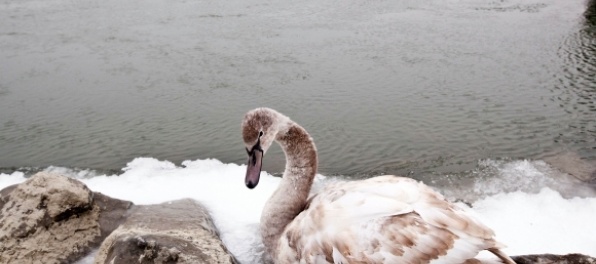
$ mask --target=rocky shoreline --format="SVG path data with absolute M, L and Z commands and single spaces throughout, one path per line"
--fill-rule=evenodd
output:
M 155 205 L 135 205 L 131 202 L 112 198 L 97 192 L 92 191 L 80 181 L 57 174 L 40 172 L 20 184 L 7 187 L 0 191 L 0 263 L 73 263 L 89 254 L 93 250 L 99 248 L 94 260 L 96 264 L 111 263 L 239 263 L 222 242 L 208 210 L 198 202 L 190 199 L 178 200 Z M 560 255 L 542 254 L 511 257 L 518 263 L 580 263 L 596 264 L 596 258 L 578 254 Z
M 91 190 L 80 181 L 56 174 L 40 172 L 21 184 L 10 186 L 0 191 L 0 263 L 72 263 L 87 255 L 94 249 L 100 247 L 94 263 L 238 263 L 219 238 L 217 230 L 207 210 L 201 204 L 189 199 L 179 200 L 156 205 L 135 205 L 131 202 L 115 199 Z

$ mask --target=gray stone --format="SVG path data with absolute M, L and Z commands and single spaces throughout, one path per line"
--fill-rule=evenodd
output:
M 183 199 L 156 205 L 134 206 L 131 210 L 128 219 L 106 239 L 100 248 L 95 260 L 96 264 L 104 263 L 108 264 L 141 263 L 238 263 L 228 251 L 220 239 L 218 233 L 208 212 L 202 205 L 190 199 Z
M 0 263 L 69 263 L 87 254 L 93 247 L 98 247 L 101 241 L 124 219 L 124 215 L 131 203 L 110 198 L 101 194 L 91 192 L 82 182 L 63 176 L 45 172 L 40 172 L 18 185 L 10 186 L 0 191 Z
M 130 202 L 111 198 L 100 193 L 94 193 L 81 182 L 61 175 L 44 172 L 40 172 L 21 184 L 10 186 L 0 191 L 0 263 L 71 263 L 88 254 L 92 249 L 100 247 L 95 263 L 238 263 L 226 249 L 207 210 L 201 204 L 189 199 L 175 201 L 157 205 L 135 206 Z

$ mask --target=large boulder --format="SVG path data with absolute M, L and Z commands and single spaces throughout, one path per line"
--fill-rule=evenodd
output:
M 0 191 L 0 263 L 70 263 L 89 253 L 92 248 L 98 247 L 103 239 L 125 219 L 125 214 L 132 203 L 110 198 L 99 193 L 93 193 L 82 183 L 76 180 L 59 175 L 45 172 L 40 172 L 21 184 L 10 186 Z
M 220 239 L 216 228 L 207 210 L 201 205 L 189 198 L 156 205 L 134 206 L 131 210 L 128 219 L 106 239 L 100 248 L 95 260 L 95 264 L 162 263 L 238 263 L 228 251 Z

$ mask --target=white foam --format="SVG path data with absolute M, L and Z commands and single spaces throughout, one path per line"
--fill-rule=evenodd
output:
M 136 158 L 128 164 L 121 175 L 102 175 L 89 178 L 75 174 L 70 176 L 79 178 L 93 190 L 113 197 L 132 201 L 137 204 L 150 204 L 188 197 L 198 200 L 207 206 L 211 212 L 224 242 L 242 263 L 255 263 L 260 261 L 262 247 L 258 232 L 258 224 L 264 203 L 275 189 L 280 179 L 263 172 L 258 186 L 253 190 L 247 189 L 244 184 L 245 165 L 226 164 L 214 159 L 186 161 L 179 166 L 167 161 L 161 161 L 151 158 Z M 499 240 L 509 246 L 505 250 L 507 254 L 513 255 L 539 253 L 552 253 L 556 254 L 579 253 L 596 256 L 596 230 L 592 227 L 596 218 L 596 197 L 565 199 L 556 191 L 546 187 L 539 192 L 528 192 L 520 191 L 495 193 L 494 189 L 489 190 L 491 194 L 475 201 L 472 205 L 475 212 L 486 224 L 494 229 Z M 536 177 L 536 168 L 525 162 L 513 161 L 505 165 L 501 175 L 515 170 L 512 180 L 517 179 L 526 172 L 532 177 Z M 9 174 L 0 174 L 0 189 L 25 180 L 24 174 L 20 172 Z M 329 179 L 319 175 L 317 184 L 323 184 Z M 502 175 L 501 181 L 508 178 Z M 52 166 L 53 171 L 59 170 Z

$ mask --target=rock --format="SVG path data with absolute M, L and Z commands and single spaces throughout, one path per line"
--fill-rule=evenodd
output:
M 236 259 L 228 251 L 220 239 L 218 233 L 208 212 L 203 206 L 190 199 L 184 199 L 156 205 L 134 206 L 131 210 L 128 219 L 105 240 L 101 247 L 95 260 L 95 264 L 144 263 L 237 263 Z
M 237 263 L 236 259 L 226 249 L 207 210 L 201 204 L 189 199 L 175 201 L 157 205 L 135 206 L 130 202 L 111 198 L 100 193 L 94 193 L 81 182 L 61 175 L 44 172 L 40 172 L 21 184 L 10 186 L 0 191 L 0 263 L 71 263 L 89 254 L 92 249 L 100 247 L 95 263 Z
M 571 152 L 567 152 L 559 155 L 544 158 L 545 161 L 554 167 L 566 173 L 567 173 L 584 182 L 596 184 L 596 163 L 587 161 L 583 159 L 576 153 Z
M 113 198 L 102 194 L 98 192 L 94 192 L 94 201 L 93 199 L 94 206 L 98 207 L 100 211 L 100 216 L 98 220 L 100 229 L 100 235 L 94 244 L 94 248 L 98 248 L 107 236 L 108 236 L 125 221 L 128 214 L 129 209 L 133 206 L 133 202 Z
M 110 198 L 99 193 L 92 193 L 82 182 L 63 176 L 45 172 L 40 172 L 18 185 L 10 186 L 0 191 L 0 263 L 69 263 L 86 255 L 93 248 L 98 247 L 102 240 L 108 235 L 124 220 L 126 211 L 132 203 Z
M 517 256 L 511 257 L 515 262 L 519 264 L 596 264 L 596 258 L 580 254 L 557 255 L 549 254 L 542 254 L 540 255 L 531 255 Z

